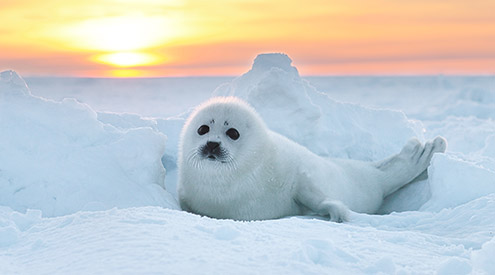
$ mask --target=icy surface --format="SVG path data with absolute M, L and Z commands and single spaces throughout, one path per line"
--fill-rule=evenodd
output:
M 0 274 L 106 274 L 110 273 L 209 274 L 472 274 L 494 274 L 495 236 L 495 82 L 494 76 L 476 77 L 357 77 L 301 78 L 288 56 L 281 54 L 266 54 L 257 57 L 251 70 L 238 78 L 108 80 L 40 78 L 26 80 L 30 87 L 13 71 L 2 72 L 0 80 Z M 272 221 L 239 222 L 206 218 L 179 211 L 175 199 L 177 141 L 183 122 L 191 108 L 213 95 L 235 95 L 245 99 L 257 109 L 271 128 L 297 141 L 320 155 L 368 160 L 379 159 L 398 151 L 411 136 L 428 140 L 440 134 L 449 140 L 448 152 L 433 157 L 428 179 L 412 183 L 389 197 L 381 211 L 389 215 L 352 214 L 350 223 L 338 224 L 314 217 L 293 217 Z

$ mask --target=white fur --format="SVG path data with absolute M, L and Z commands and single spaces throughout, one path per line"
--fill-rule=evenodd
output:
M 304 147 L 268 129 L 256 111 L 243 101 L 232 97 L 223 97 L 213 99 L 199 106 L 188 119 L 181 134 L 178 164 L 179 168 L 179 180 L 178 187 L 180 206 L 186 211 L 217 218 L 229 218 L 237 220 L 258 220 L 271 219 L 294 215 L 315 214 L 329 217 L 333 221 L 346 221 L 349 209 L 357 212 L 372 213 L 377 211 L 385 197 L 411 181 L 424 172 L 429 165 L 433 152 L 445 152 L 446 142 L 441 136 L 423 146 L 416 138 L 409 141 L 399 154 L 378 162 L 367 162 L 352 160 L 321 158 Z M 201 155 L 201 149 L 208 141 L 219 142 L 223 155 L 222 161 L 208 159 Z M 239 139 L 233 140 L 226 135 L 226 131 L 231 128 L 236 128 L 240 134 Z M 207 134 L 199 135 L 197 129 L 202 125 L 207 125 L 211 128 Z

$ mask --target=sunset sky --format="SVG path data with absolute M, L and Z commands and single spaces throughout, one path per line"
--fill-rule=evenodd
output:
M 495 74 L 495 0 L 344 0 L 340 1 L 324 0 L 291 1 L 287 0 L 96 0 L 0 0 L 0 70 L 13 69 L 25 76 L 137 77 L 211 75 L 238 75 L 248 71 L 257 53 L 280 52 L 288 54 L 302 75 L 362 75 L 429 74 Z

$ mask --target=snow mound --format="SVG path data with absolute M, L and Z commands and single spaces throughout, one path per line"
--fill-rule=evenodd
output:
M 421 123 L 408 120 L 402 112 L 387 110 L 370 109 L 357 105 L 338 102 L 319 92 L 305 80 L 300 77 L 296 68 L 291 65 L 291 60 L 286 54 L 262 54 L 257 57 L 250 71 L 229 83 L 223 85 L 215 90 L 214 95 L 219 96 L 236 96 L 248 101 L 260 114 L 271 129 L 282 134 L 303 145 L 318 155 L 366 160 L 377 160 L 399 151 L 406 142 L 413 136 L 423 140 L 423 129 Z
M 146 127 L 121 130 L 99 121 L 96 113 L 88 106 L 73 99 L 68 99 L 58 102 L 33 96 L 22 78 L 13 71 L 4 71 L 0 77 L 0 145 L 0 205 L 8 206 L 15 210 L 38 209 L 46 216 L 56 216 L 68 214 L 83 210 L 101 210 L 116 207 L 126 207 L 151 205 L 176 208 L 176 203 L 164 189 L 165 170 L 160 162 L 164 152 L 166 138 L 163 134 Z

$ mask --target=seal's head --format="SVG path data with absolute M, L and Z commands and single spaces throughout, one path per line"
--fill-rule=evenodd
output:
M 257 157 L 266 144 L 267 136 L 266 126 L 253 108 L 243 101 L 234 97 L 218 97 L 212 99 L 197 107 L 187 120 L 181 134 L 181 141 L 179 145 L 179 165 L 187 165 L 196 169 L 218 171 L 227 169 L 232 170 L 240 169 L 245 165 L 249 165 L 256 162 Z

